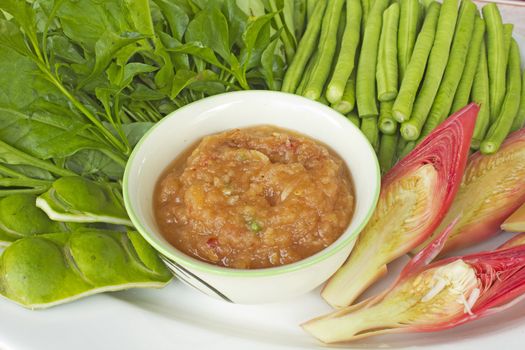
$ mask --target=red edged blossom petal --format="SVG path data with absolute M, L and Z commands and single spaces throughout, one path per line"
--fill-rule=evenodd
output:
M 442 252 L 444 253 L 475 244 L 498 233 L 503 222 L 525 202 L 525 128 L 512 134 L 503 144 L 498 152 L 492 155 L 483 155 L 478 152 L 471 157 L 464 174 L 461 185 L 452 205 L 445 218 L 435 232 L 437 234 L 460 213 L 462 218 L 450 236 Z M 522 226 L 525 221 L 525 209 L 522 218 Z M 520 221 L 518 216 L 516 222 Z M 419 249 L 425 245 L 424 242 Z
M 466 165 L 471 139 L 479 107 L 475 104 L 471 104 L 453 115 L 430 134 L 408 155 L 395 166 L 383 177 L 381 194 L 375 211 L 367 225 L 360 235 L 348 260 L 328 282 L 322 292 L 323 298 L 334 307 L 343 307 L 352 303 L 361 293 L 386 272 L 386 264 L 405 254 L 427 239 L 439 224 L 448 210 L 457 191 Z

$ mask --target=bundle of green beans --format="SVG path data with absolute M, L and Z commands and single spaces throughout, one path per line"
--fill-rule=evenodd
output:
M 525 122 L 525 77 L 520 67 L 521 62 L 518 44 L 513 37 L 513 24 L 503 23 L 498 7 L 493 3 L 485 5 L 480 12 L 471 0 L 444 0 L 440 2 L 429 0 L 320 0 L 309 2 L 307 19 L 303 36 L 297 46 L 297 51 L 284 77 L 283 91 L 299 94 L 326 104 L 343 114 L 363 132 L 378 153 L 382 171 L 386 171 L 449 116 L 473 101 L 481 106 L 471 147 L 486 154 L 495 153 L 509 133 L 522 128 Z

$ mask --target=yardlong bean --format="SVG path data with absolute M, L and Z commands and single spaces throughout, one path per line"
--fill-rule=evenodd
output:
M 499 148 L 511 129 L 519 108 L 521 92 L 521 61 L 519 48 L 515 39 L 512 39 L 509 55 L 509 61 L 507 71 L 507 91 L 501 109 L 500 113 L 495 123 L 491 125 L 485 139 L 481 144 L 480 149 L 482 153 L 487 154 L 495 153 Z
M 376 74 L 378 94 L 379 101 L 390 101 L 394 100 L 398 92 L 398 83 L 397 40 L 399 21 L 399 3 L 394 3 L 387 8 L 383 14 L 383 24 L 381 32 L 377 66 Z
M 354 110 L 347 114 L 347 116 L 348 120 L 352 122 L 356 127 L 360 128 L 360 122 L 361 122 L 356 110 Z
M 523 71 L 522 74 L 522 80 L 520 106 L 516 117 L 511 128 L 511 132 L 517 131 L 523 127 L 525 122 L 525 71 Z
M 417 34 L 417 28 L 420 15 L 420 4 L 418 0 L 399 0 L 400 12 L 398 36 L 398 54 L 399 76 L 399 80 L 402 81 L 409 63 L 414 47 Z
M 399 122 L 403 122 L 409 119 L 412 113 L 413 106 L 421 81 L 423 78 L 429 55 L 433 45 L 436 32 L 436 28 L 441 6 L 438 2 L 433 2 L 428 9 L 428 13 L 425 19 L 421 30 L 417 38 L 410 61 L 400 87 L 399 92 L 393 107 L 393 116 Z
M 476 124 L 471 143 L 471 148 L 476 150 L 479 149 L 480 145 L 484 138 L 488 129 L 490 122 L 490 107 L 489 77 L 488 72 L 486 47 L 484 41 L 482 41 L 481 49 L 479 53 L 479 58 L 471 93 L 472 101 L 479 104 L 480 108 L 476 122 Z
M 505 45 L 504 32 L 501 15 L 497 6 L 494 2 L 484 6 L 482 10 L 484 19 L 486 24 L 487 38 L 487 55 L 489 73 L 490 93 L 490 110 L 491 120 L 495 120 L 499 113 L 505 95 L 506 83 L 506 65 L 507 59 L 505 49 Z
M 333 108 L 343 114 L 345 114 L 353 110 L 355 106 L 355 91 L 356 87 L 355 76 L 355 70 L 350 76 L 346 84 L 343 95 L 339 102 L 332 104 L 332 108 Z
M 321 31 L 318 48 L 318 58 L 312 70 L 311 76 L 305 88 L 304 96 L 311 99 L 317 100 L 321 97 L 325 83 L 330 73 L 333 60 L 337 45 L 337 40 L 332 39 L 337 37 L 337 34 L 341 12 L 344 4 L 344 0 L 328 0 L 327 6 L 321 27 Z
M 363 133 L 365 135 L 376 152 L 376 154 L 379 150 L 379 138 L 378 119 L 375 115 L 370 117 L 361 118 L 361 130 Z M 378 1 L 380 0 L 375 0 Z
M 382 174 L 388 172 L 393 165 L 395 160 L 397 145 L 399 137 L 399 133 L 394 133 L 393 135 L 383 134 L 381 137 L 379 152 L 378 158 Z
M 346 27 L 343 35 L 341 47 L 331 79 L 327 87 L 326 94 L 327 99 L 332 103 L 337 103 L 342 99 L 348 79 L 355 68 L 355 61 L 357 50 L 359 44 L 361 31 L 362 11 L 360 0 L 347 0 L 346 13 Z
M 299 43 L 297 51 L 284 77 L 283 84 L 281 90 L 286 92 L 294 93 L 304 72 L 308 61 L 311 57 L 317 46 L 317 42 L 326 5 L 326 0 L 319 0 L 316 5 L 312 18 L 309 20 L 303 37 Z
M 392 135 L 396 133 L 398 129 L 398 122 L 393 119 L 392 115 L 392 111 L 393 101 L 386 101 L 380 103 L 379 125 L 378 126 L 382 133 L 385 134 Z
M 458 13 L 458 0 L 444 0 L 438 22 L 435 39 L 430 55 L 427 69 L 421 89 L 416 99 L 410 120 L 404 122 L 401 128 L 401 133 L 402 137 L 408 140 L 416 140 L 419 136 L 431 109 L 441 84 L 445 70 L 449 60 L 450 49 L 454 35 Z
M 481 17 L 477 16 L 475 20 L 473 32 L 467 56 L 464 70 L 455 95 L 451 110 L 451 113 L 458 111 L 468 104 L 471 93 L 473 83 L 476 73 L 480 56 L 481 47 L 484 40 L 485 26 L 483 19 Z
M 454 96 L 463 73 L 474 27 L 475 17 L 477 10 L 476 4 L 469 0 L 464 0 L 453 43 L 451 51 L 444 75 L 431 109 L 430 113 L 422 130 L 423 136 L 427 135 L 436 127 L 448 117 L 453 102 Z
M 382 14 L 388 5 L 390 0 L 375 0 L 366 23 L 356 77 L 356 98 L 360 117 L 378 116 L 378 112 L 376 96 L 376 87 L 375 80 L 378 48 L 382 24 Z

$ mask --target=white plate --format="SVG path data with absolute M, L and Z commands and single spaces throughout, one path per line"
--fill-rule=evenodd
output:
M 316 291 L 286 303 L 251 306 L 230 304 L 207 297 L 177 282 L 161 290 L 136 290 L 93 296 L 73 303 L 42 311 L 28 311 L 6 300 L 0 300 L 0 350 L 103 350 L 108 349 L 121 350 L 205 349 L 210 348 L 218 350 L 243 349 L 267 350 L 320 349 L 320 345 L 301 330 L 298 324 L 313 317 L 331 311 L 330 307 L 324 303 Z M 525 301 L 503 313 L 443 332 L 412 335 L 392 335 L 372 338 L 351 344 L 351 348 L 370 348 L 383 347 L 433 350 L 456 349 L 466 350 L 523 349 L 525 336 Z M 408 259 L 403 257 L 391 265 L 389 277 L 369 291 L 373 294 L 386 287 Z M 505 233 L 492 240 L 469 250 L 476 251 L 494 248 L 512 235 Z M 521 36 L 519 41 L 525 58 L 525 39 Z
M 300 329 L 298 324 L 310 318 L 330 311 L 330 307 L 323 302 L 317 291 L 287 303 L 260 305 L 236 305 L 213 299 L 197 292 L 179 282 L 175 282 L 163 290 L 136 290 L 93 296 L 73 303 L 42 311 L 29 311 L 4 300 L 0 300 L 0 350 L 35 350 L 48 349 L 61 350 L 124 349 L 129 350 L 156 349 L 204 349 L 213 344 L 216 349 L 320 349 L 319 344 Z M 372 338 L 350 345 L 357 348 L 383 347 L 406 348 L 481 350 L 487 349 L 522 349 L 525 335 L 525 302 L 505 312 L 448 331 L 413 335 L 394 335 Z M 509 238 L 510 234 L 505 233 L 471 251 L 493 248 Z M 402 258 L 391 266 L 390 281 L 408 259 Z M 389 284 L 386 280 L 374 287 L 375 293 Z

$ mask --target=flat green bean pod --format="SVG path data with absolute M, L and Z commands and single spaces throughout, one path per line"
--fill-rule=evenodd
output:
M 36 196 L 31 194 L 15 194 L 0 199 L 0 245 L 5 245 L 24 237 L 34 235 L 52 232 L 62 232 L 69 231 L 69 227 L 64 223 L 53 221 L 40 209 L 36 205 Z
M 37 198 L 36 205 L 46 213 L 53 220 L 68 222 L 82 222 L 86 223 L 99 222 L 121 225 L 133 226 L 128 217 L 119 192 L 115 189 L 104 183 L 98 183 L 79 176 L 71 176 L 69 177 L 63 177 L 55 181 L 52 186 L 48 191 Z
M 18 304 L 31 309 L 47 308 L 101 292 L 114 291 L 140 287 L 163 287 L 173 278 L 152 247 L 136 232 L 125 232 L 91 230 L 74 232 L 52 233 L 20 239 L 6 248 L 0 258 L 0 294 Z

